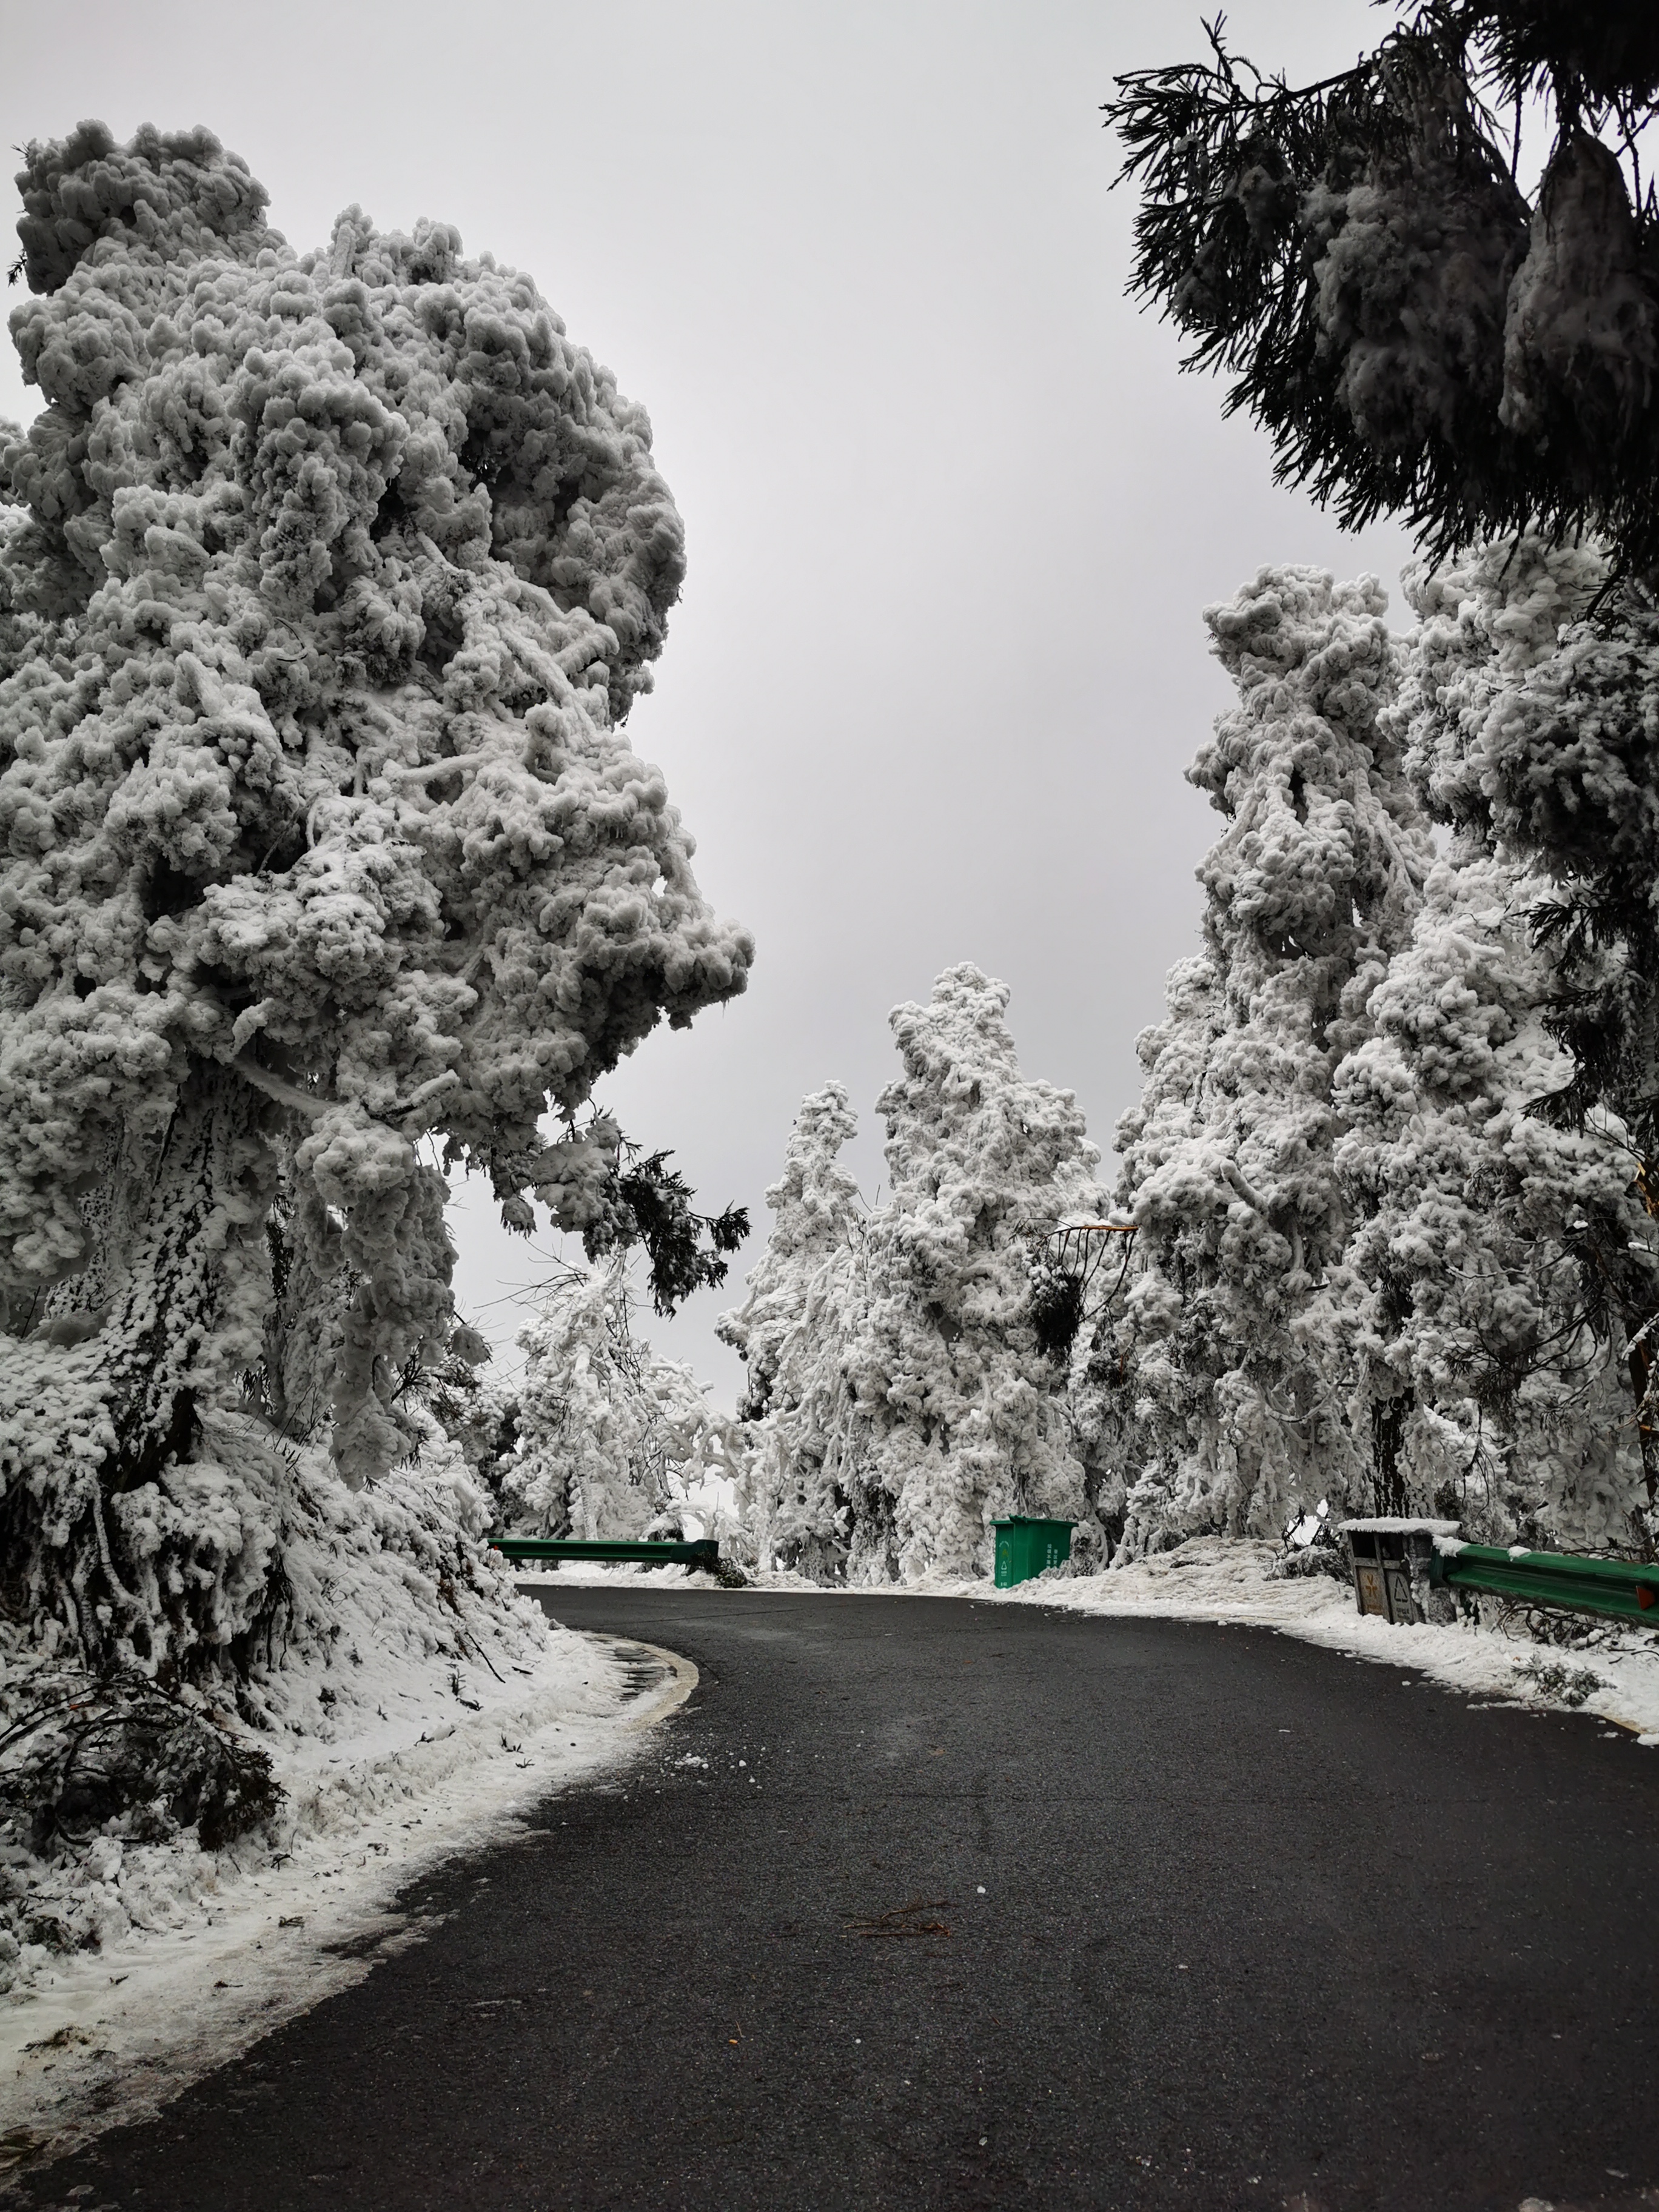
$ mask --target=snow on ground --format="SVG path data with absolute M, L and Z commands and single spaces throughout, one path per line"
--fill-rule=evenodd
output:
M 380 1698 L 374 1724 L 329 1741 L 310 1737 L 277 1754 L 276 1774 L 287 1794 L 274 1837 L 204 1854 L 188 1835 L 155 1847 L 94 1841 L 79 1866 L 82 1888 L 102 1872 L 125 1931 L 96 1950 L 53 1957 L 0 2004 L 0 2173 L 50 2142 L 56 2153 L 116 2122 L 143 2117 L 298 2012 L 365 1977 L 375 1961 L 419 1939 L 422 1920 L 396 1907 L 397 1893 L 448 1859 L 512 1832 L 515 1816 L 571 1784 L 623 1767 L 640 1746 L 641 1731 L 688 1697 L 697 1676 L 690 1662 L 635 1643 L 553 1628 L 526 1638 L 528 1662 L 459 1680 L 399 1673 L 407 1694 Z
M 1544 1708 L 1580 1710 L 1633 1735 L 1644 1745 L 1659 1747 L 1659 1632 L 1568 1615 L 1583 1637 L 1571 1648 L 1538 1644 L 1512 1622 L 1507 1628 L 1496 1603 L 1480 1624 L 1398 1626 L 1357 1613 L 1352 1585 L 1325 1574 L 1274 1577 L 1268 1572 L 1285 1555 L 1271 1542 L 1206 1536 L 1118 1570 L 1085 1576 L 1058 1569 L 1005 1591 L 978 1580 L 924 1579 L 907 1585 L 828 1586 L 847 1595 L 920 1595 L 1055 1607 L 1095 1614 L 1169 1618 L 1267 1626 L 1352 1656 L 1398 1668 L 1467 1692 L 1474 1702 L 1502 1701 Z M 668 1583 L 717 1589 L 711 1577 L 674 1568 L 626 1568 L 562 1565 L 556 1576 L 532 1578 L 548 1588 L 643 1577 L 643 1587 Z M 827 1587 L 787 1571 L 762 1570 L 750 1582 L 757 1589 L 825 1595 Z

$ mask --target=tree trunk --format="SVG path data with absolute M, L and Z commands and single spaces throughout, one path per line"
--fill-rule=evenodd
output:
M 214 1062 L 192 1061 L 164 1136 L 149 1141 L 127 1134 L 113 1147 L 105 1182 L 85 1203 L 94 1244 L 86 1268 L 55 1290 L 46 1321 L 26 1342 L 8 1346 L 0 1386 L 0 1471 L 4 1480 L 0 1595 L 14 1612 L 60 1617 L 92 1664 L 128 1653 L 145 1662 L 168 1646 L 222 1645 L 223 1625 L 191 1620 L 214 1603 L 213 1588 L 191 1571 L 195 1544 L 171 1511 L 161 1551 L 136 1555 L 114 1504 L 192 1456 L 203 1407 L 235 1401 L 242 1371 L 258 1358 L 270 1275 L 261 1226 L 274 1189 L 276 1151 L 262 1132 L 273 1109 L 234 1072 Z M 155 1616 L 163 1587 L 179 1617 L 171 1624 Z M 162 1554 L 177 1552 L 176 1573 Z
M 263 1244 L 263 1222 L 274 1190 L 275 1154 L 258 1133 L 270 1106 L 232 1071 L 217 1064 L 195 1062 L 143 1188 L 130 1189 L 120 1218 L 122 1240 L 110 1255 L 106 1279 L 110 1309 L 98 1334 L 107 1355 L 108 1401 L 115 1438 L 102 1470 L 106 1492 L 131 1490 L 152 1479 L 170 1459 L 186 1457 L 194 1439 L 198 1401 L 233 1395 L 240 1376 L 259 1355 L 264 1309 L 269 1303 L 269 1261 Z

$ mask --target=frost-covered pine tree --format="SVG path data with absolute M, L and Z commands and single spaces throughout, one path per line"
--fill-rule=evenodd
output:
M 1353 1428 L 1373 1446 L 1373 1507 L 1382 1511 L 1432 1511 L 1462 1522 L 1466 1534 L 1577 1549 L 1630 1541 L 1642 1459 L 1619 1352 L 1640 1319 L 1620 1309 L 1638 1285 L 1659 1305 L 1653 1229 L 1635 1195 L 1629 1151 L 1605 1132 L 1554 1128 L 1528 1109 L 1571 1079 L 1571 1059 L 1545 1029 L 1547 968 L 1530 937 L 1540 886 L 1511 864 L 1480 854 L 1436 866 L 1412 939 L 1370 1002 L 1376 1033 L 1338 1069 L 1334 1097 L 1346 1129 L 1336 1153 L 1356 1215 L 1326 1359 L 1338 1388 L 1350 1387 Z
M 1438 1508 L 1498 1538 L 1579 1547 L 1652 1542 L 1653 1464 L 1633 1413 L 1651 1371 L 1640 1333 L 1659 1309 L 1659 1239 L 1644 1198 L 1655 1073 L 1642 915 L 1628 927 L 1632 879 L 1650 872 L 1658 662 L 1624 615 L 1603 629 L 1582 619 L 1607 577 L 1599 553 L 1528 539 L 1481 550 L 1449 568 L 1407 576 L 1419 621 L 1395 718 L 1427 806 L 1455 830 L 1449 856 L 1434 870 L 1412 937 L 1370 1004 L 1375 1033 L 1337 1073 L 1337 1099 L 1349 1131 L 1339 1150 L 1357 1212 L 1343 1323 L 1357 1423 L 1374 1434 L 1385 1508 Z
M 1042 1347 L 1034 1310 L 1040 1253 L 1060 1224 L 1098 1215 L 1095 1152 L 1073 1094 L 1022 1075 L 1004 1017 L 1009 992 L 969 964 L 941 974 L 928 1006 L 902 1005 L 890 1017 L 904 1071 L 877 1101 L 886 1127 L 890 1198 L 860 1224 L 832 1155 L 852 1124 L 838 1091 L 808 1102 L 778 1196 L 787 1253 L 762 1260 L 752 1304 L 740 1310 L 731 1334 L 770 1364 L 769 1400 L 752 1482 L 760 1525 L 785 1561 L 869 1583 L 988 1571 L 993 1516 L 1015 1510 L 1082 1519 L 1085 1508 L 1083 1468 L 1072 1451 L 1063 1398 L 1066 1364 Z M 823 1257 L 801 1231 L 801 1214 L 819 1227 Z
M 1408 934 L 1433 853 L 1383 713 L 1395 692 L 1397 656 L 1375 579 L 1340 586 L 1315 568 L 1266 568 L 1230 603 L 1206 611 L 1214 647 L 1241 695 L 1188 774 L 1228 821 L 1198 872 L 1206 893 L 1205 951 L 1171 972 L 1167 1019 L 1139 1040 L 1146 1089 L 1121 1126 L 1119 1202 L 1139 1227 L 1133 1281 L 1095 1345 L 1083 1380 L 1097 1422 L 1113 1412 L 1130 1490 L 1123 1554 L 1200 1528 L 1255 1534 L 1274 1525 L 1291 1502 L 1363 1490 L 1364 1466 L 1325 1359 L 1331 1299 L 1350 1224 L 1334 1151 L 1342 1130 L 1331 1098 L 1336 1066 L 1368 1032 L 1367 1000 Z
M 617 726 L 648 678 L 683 573 L 681 522 L 653 461 L 647 417 L 566 333 L 532 283 L 428 222 L 404 237 L 348 210 L 326 250 L 297 256 L 265 222 L 265 191 L 209 134 L 142 131 L 125 148 L 93 125 L 26 151 L 20 229 L 31 294 L 10 327 L 46 410 L 0 453 L 0 1256 L 4 1299 L 0 1425 L 9 1599 L 25 1611 L 61 1610 L 91 1650 L 218 1663 L 239 1624 L 200 1615 L 221 1551 L 246 1541 L 234 1511 L 206 1514 L 177 1470 L 211 1460 L 203 1421 L 274 1358 L 288 1407 L 328 1410 L 339 1473 L 359 1484 L 408 1448 L 396 1382 L 412 1358 L 440 1360 L 452 1320 L 443 1181 L 419 1140 L 488 1171 L 514 1220 L 540 1188 L 562 1227 L 593 1226 L 615 1182 L 615 1148 L 572 1133 L 544 1145 L 543 1112 L 569 1115 L 663 1015 L 677 1024 L 744 988 L 750 940 L 708 913 L 660 774 L 630 752 Z M 292 1225 L 279 1300 L 266 1231 L 274 1209 Z M 160 1614 L 139 1586 L 173 1592 Z
M 831 1083 L 803 1101 L 786 1149 L 784 1172 L 764 1193 L 775 1220 L 765 1249 L 750 1273 L 743 1305 L 720 1317 L 719 1334 L 745 1361 L 746 1385 L 738 1412 L 751 1425 L 752 1444 L 739 1486 L 740 1519 L 757 1555 L 823 1580 L 842 1572 L 852 1534 L 849 1502 L 838 1480 L 848 1417 L 840 1360 L 848 1332 L 863 1314 L 866 1262 L 864 1200 L 839 1155 L 858 1126 L 843 1086 Z
M 1131 289 L 1166 313 L 1191 342 L 1183 366 L 1226 371 L 1230 408 L 1247 408 L 1273 441 L 1277 473 L 1334 505 L 1346 526 L 1399 514 L 1441 560 L 1480 540 L 1540 526 L 1559 539 L 1592 530 L 1609 545 L 1620 573 L 1651 578 L 1658 562 L 1659 288 L 1653 277 L 1659 207 L 1643 171 L 1642 143 L 1659 109 L 1659 69 L 1648 9 L 1629 1 L 1588 8 L 1522 0 L 1404 5 L 1398 20 L 1350 70 L 1302 88 L 1231 52 L 1218 15 L 1206 60 L 1121 76 L 1107 112 L 1141 189 Z M 1525 112 L 1550 149 L 1531 205 L 1518 187 L 1509 118 Z
M 528 1358 L 517 1403 L 518 1455 L 504 1471 L 502 1516 L 513 1533 L 584 1539 L 640 1537 L 675 1525 L 710 1479 L 736 1479 L 735 1425 L 715 1409 L 689 1365 L 655 1358 L 649 1343 L 635 1336 L 627 1259 L 617 1254 L 599 1268 L 574 1272 L 549 1292 L 538 1319 L 519 1337 Z

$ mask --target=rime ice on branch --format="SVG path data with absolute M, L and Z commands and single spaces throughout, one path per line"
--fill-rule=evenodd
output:
M 394 1378 L 417 1352 L 436 1359 L 452 1326 L 443 1179 L 416 1147 L 427 1132 L 489 1174 L 515 1220 L 543 1183 L 560 1225 L 586 1226 L 601 1205 L 606 1162 L 544 1144 L 537 1122 L 549 1107 L 568 1117 L 665 1013 L 674 1025 L 744 988 L 751 940 L 703 903 L 661 775 L 630 753 L 617 727 L 649 676 L 683 574 L 681 521 L 653 461 L 647 417 L 565 332 L 529 278 L 464 252 L 447 225 L 383 234 L 354 207 L 323 252 L 296 255 L 264 222 L 265 192 L 209 134 L 142 131 L 125 148 L 92 124 L 25 155 L 21 234 L 33 298 L 13 313 L 13 337 L 46 410 L 0 450 L 0 1253 L 8 1328 L 0 1410 L 14 1576 L 73 1583 L 82 1619 L 124 1627 L 123 1552 L 168 1467 L 196 1449 L 198 1417 L 262 1359 L 290 1426 L 331 1406 L 336 1463 L 356 1482 L 402 1451 Z M 264 1226 L 276 1202 L 286 1228 L 275 1283 Z

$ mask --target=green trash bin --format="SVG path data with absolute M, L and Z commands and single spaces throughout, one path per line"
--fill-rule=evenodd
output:
M 995 1521 L 994 1587 L 1000 1589 L 1011 1587 L 1069 1560 L 1073 1521 L 1014 1516 Z

